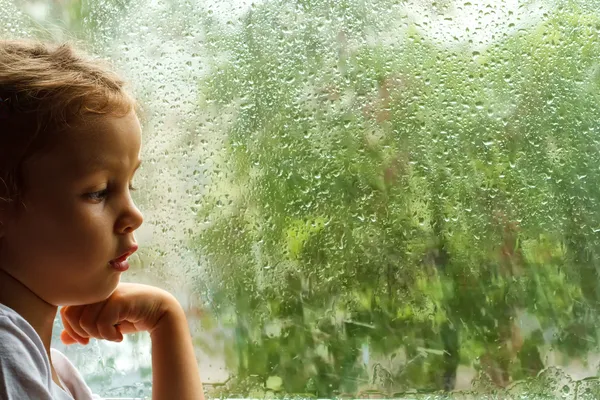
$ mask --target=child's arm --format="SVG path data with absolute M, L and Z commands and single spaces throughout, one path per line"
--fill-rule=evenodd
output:
M 61 309 L 61 315 L 65 329 L 60 336 L 65 344 L 81 343 L 88 344 L 90 338 L 95 338 L 119 342 L 123 340 L 123 334 L 146 331 L 150 333 L 152 342 L 153 400 L 203 400 L 204 396 L 190 332 L 183 309 L 174 296 L 161 289 L 146 285 L 127 283 L 121 283 L 108 299 L 98 303 L 74 306 L 66 306 Z
M 152 400 L 158 400 L 176 399 L 183 400 L 195 400 L 204 399 L 203 391 L 188 324 L 183 310 L 175 298 L 170 301 L 169 310 L 164 315 L 151 333 L 152 347 L 152 361 L 153 379 Z

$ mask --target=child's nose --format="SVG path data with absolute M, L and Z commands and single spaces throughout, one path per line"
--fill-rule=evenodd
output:
M 141 212 L 131 199 L 126 209 L 122 214 L 118 222 L 117 229 L 118 233 L 129 233 L 135 231 L 143 222 L 143 215 Z

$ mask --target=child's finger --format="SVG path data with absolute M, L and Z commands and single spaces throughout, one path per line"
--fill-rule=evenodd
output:
M 62 324 L 64 325 L 64 329 L 69 336 L 78 343 L 82 344 L 86 345 L 85 344 L 89 343 L 89 338 L 82 337 L 75 332 L 71 326 L 67 323 Z
M 79 342 L 76 341 L 78 340 L 73 339 L 68 333 L 65 329 L 61 333 L 60 337 L 63 344 L 67 345 L 71 345 Z
M 123 334 L 127 334 L 139 332 L 139 329 L 136 328 L 134 324 L 128 321 L 122 321 L 119 325 L 119 331 Z
M 119 315 L 121 311 L 119 305 L 109 299 L 104 307 L 99 314 L 97 320 L 98 329 L 102 337 L 107 340 L 119 342 L 123 340 L 123 336 L 121 332 L 121 325 L 126 321 L 120 321 Z
M 69 333 L 67 329 L 66 329 L 61 332 L 61 340 L 64 344 L 68 345 L 72 345 L 73 344 L 78 343 L 82 345 L 87 345 L 89 342 L 89 338 L 82 338 L 77 335 L 73 336 Z
M 86 339 L 88 339 L 88 335 L 79 325 L 79 316 L 83 311 L 82 307 L 63 307 L 60 312 L 64 328 L 72 338 L 76 340 L 82 344 L 87 344 Z
M 105 339 L 99 331 L 97 322 L 98 316 L 106 303 L 104 302 L 97 303 L 85 306 L 80 316 L 79 315 L 78 325 L 91 337 L 101 339 Z

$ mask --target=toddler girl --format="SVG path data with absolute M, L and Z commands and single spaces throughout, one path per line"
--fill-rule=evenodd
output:
M 64 327 L 60 340 L 67 344 L 87 344 L 91 338 L 120 342 L 125 334 L 143 331 L 149 332 L 152 342 L 152 399 L 179 400 L 204 398 L 189 328 L 183 310 L 175 298 L 164 290 L 145 285 L 120 283 L 121 276 L 129 267 L 127 258 L 138 249 L 134 234 L 144 219 L 131 198 L 131 181 L 140 164 L 141 132 L 136 102 L 124 87 L 124 82 L 103 62 L 81 54 L 68 44 L 58 46 L 26 40 L 0 40 L 0 400 L 96 399 L 73 366 L 64 355 L 50 347 L 53 323 L 59 307 Z

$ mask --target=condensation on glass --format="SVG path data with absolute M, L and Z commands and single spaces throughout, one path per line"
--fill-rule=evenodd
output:
M 592 399 L 598 397 L 600 279 L 600 15 L 594 1 L 312 0 L 200 1 L 118 0 L 0 1 L 0 34 L 5 37 L 78 38 L 97 54 L 110 59 L 131 82 L 144 107 L 144 160 L 136 195 L 147 221 L 138 236 L 142 250 L 128 279 L 156 284 L 175 292 L 188 313 L 205 385 L 211 397 L 398 397 L 407 392 L 437 393 L 453 390 L 457 398 L 500 395 L 510 398 Z M 151 388 L 150 342 L 141 334 L 119 344 L 94 342 L 87 349 L 62 349 L 78 364 L 92 388 L 108 397 L 149 395 Z

